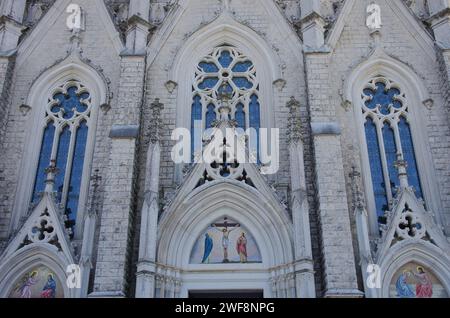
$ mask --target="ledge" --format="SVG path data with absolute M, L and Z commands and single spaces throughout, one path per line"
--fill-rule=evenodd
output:
M 139 125 L 113 125 L 110 132 L 109 137 L 113 139 L 134 139 L 138 137 L 139 131 Z
M 124 292 L 120 291 L 107 291 L 101 292 L 94 292 L 88 295 L 88 298 L 126 298 L 126 296 Z
M 312 132 L 313 136 L 324 135 L 340 135 L 341 133 L 341 128 L 339 124 L 335 122 L 317 122 L 311 124 Z
M 0 51 L 0 58 L 10 58 L 16 55 L 17 53 L 17 49 L 11 49 L 13 50 L 4 51 Z
M 365 294 L 365 293 L 357 289 L 330 289 L 325 292 L 324 297 L 325 298 L 363 298 Z
M 322 46 L 318 48 L 314 48 L 306 45 L 304 45 L 303 50 L 305 54 L 313 54 L 317 53 L 322 54 L 327 54 L 332 52 L 331 48 L 329 46 L 325 45 Z

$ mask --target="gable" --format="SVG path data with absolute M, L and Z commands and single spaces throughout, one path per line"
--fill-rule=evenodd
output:
M 395 44 L 395 48 L 403 48 L 397 54 L 398 56 L 410 54 L 413 50 L 415 55 L 425 55 L 434 61 L 435 60 L 434 43 L 432 36 L 424 27 L 410 9 L 400 0 L 384 0 L 378 2 L 381 8 L 382 30 L 381 28 L 382 41 L 386 41 L 390 45 Z M 353 41 L 356 47 L 363 43 L 369 46 L 371 41 L 369 36 L 369 31 L 366 25 L 366 3 L 362 1 L 351 0 L 347 0 L 342 8 L 337 20 L 327 38 L 327 45 L 334 49 L 340 46 L 352 45 Z
M 164 22 L 158 29 L 150 42 L 148 50 L 149 58 L 148 64 L 151 65 L 154 60 L 161 52 L 161 50 L 165 44 L 180 43 L 175 51 L 169 52 L 172 54 L 179 50 L 185 41 L 195 33 L 202 29 L 211 27 L 217 19 L 228 13 L 227 19 L 222 19 L 223 24 L 227 24 L 227 20 L 232 24 L 240 24 L 242 29 L 249 28 L 259 36 L 264 38 L 267 42 L 273 44 L 273 49 L 277 50 L 278 55 L 283 52 L 278 52 L 279 48 L 289 47 L 290 53 L 300 59 L 301 57 L 301 44 L 300 40 L 292 26 L 288 22 L 278 6 L 272 0 L 260 0 L 258 6 L 254 6 L 253 0 L 233 1 L 226 1 L 220 2 L 212 0 L 185 0 L 180 2 L 172 10 Z
M 70 46 L 70 41 L 72 33 L 67 26 L 67 20 L 71 14 L 66 12 L 68 6 L 72 2 L 69 0 L 62 0 L 55 3 L 26 36 L 20 44 L 18 49 L 17 68 L 19 69 L 25 64 L 27 68 L 34 68 L 32 61 L 39 58 L 40 64 L 34 67 L 39 67 L 53 65 L 55 60 L 64 58 Z M 117 32 L 106 7 L 102 0 L 80 0 L 78 3 L 82 9 L 85 28 L 81 33 L 82 46 L 87 56 L 97 56 L 106 59 L 115 59 L 123 49 L 123 44 L 121 40 L 119 32 Z

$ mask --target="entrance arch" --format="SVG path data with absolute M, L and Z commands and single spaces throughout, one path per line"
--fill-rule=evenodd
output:
M 267 197 L 262 195 L 259 191 L 235 180 L 221 180 L 212 182 L 208 185 L 194 190 L 184 199 L 167 211 L 161 220 L 158 233 L 157 264 L 157 296 L 162 297 L 187 297 L 190 291 L 202 291 L 213 290 L 217 291 L 256 290 L 263 290 L 265 297 L 295 296 L 293 264 L 292 224 L 286 211 L 282 210 Z M 225 217 L 245 226 L 256 242 L 261 256 L 261 262 L 248 263 L 194 264 L 190 262 L 191 252 L 199 238 L 211 224 Z M 232 242 L 230 248 L 234 247 Z

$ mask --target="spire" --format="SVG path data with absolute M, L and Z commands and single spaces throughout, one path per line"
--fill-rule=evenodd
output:
M 45 188 L 44 192 L 48 194 L 52 194 L 54 191 L 55 177 L 59 170 L 56 166 L 56 160 L 52 159 L 48 168 L 45 169 L 45 173 L 47 174 L 47 178 L 45 182 L 46 185 Z
M 401 190 L 405 189 L 409 187 L 407 172 L 406 168 L 407 170 L 408 165 L 406 160 L 404 160 L 403 156 L 401 153 L 397 153 L 397 160 L 394 164 L 395 167 L 398 171 L 398 175 L 400 184 L 400 188 Z

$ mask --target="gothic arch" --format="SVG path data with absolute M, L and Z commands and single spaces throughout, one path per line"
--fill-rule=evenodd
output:
M 432 273 L 437 277 L 444 287 L 448 295 L 450 295 L 450 275 L 448 274 L 450 271 L 450 260 L 444 251 L 428 242 L 422 241 L 406 241 L 395 244 L 383 258 L 379 260 L 379 263 L 381 271 L 381 284 L 382 288 L 379 292 L 379 297 L 385 298 L 389 298 L 389 286 L 396 272 L 404 265 L 410 262 L 413 262 L 419 264 L 432 270 Z
M 225 215 L 247 226 L 255 238 L 260 248 L 264 266 L 268 268 L 293 262 L 292 225 L 286 212 L 282 213 L 256 190 L 237 181 L 219 181 L 195 190 L 186 197 L 179 205 L 171 207 L 166 213 L 161 220 L 158 232 L 158 262 L 181 268 L 188 266 L 190 253 L 195 241 L 208 225 Z
M 218 285 L 211 284 L 212 278 L 220 282 L 224 288 L 231 289 L 237 288 L 264 290 L 265 296 L 282 295 L 283 288 L 280 283 L 291 286 L 289 290 L 290 295 L 295 295 L 293 280 L 294 273 L 292 264 L 294 260 L 293 249 L 292 225 L 286 212 L 281 210 L 269 199 L 250 186 L 244 185 L 237 181 L 215 181 L 194 190 L 185 197 L 175 203 L 163 216 L 159 224 L 157 246 L 157 263 L 160 267 L 156 272 L 175 276 L 178 283 L 181 297 L 186 297 L 189 289 L 217 289 Z M 209 225 L 225 216 L 245 226 L 255 240 L 261 255 L 262 263 L 248 264 L 190 264 L 190 256 L 195 243 Z
M 206 56 L 216 47 L 225 44 L 234 46 L 245 54 L 250 57 L 258 71 L 258 77 L 261 87 L 261 103 L 265 109 L 264 114 L 273 114 L 272 110 L 273 100 L 273 82 L 281 78 L 280 62 L 272 50 L 262 38 L 254 31 L 248 27 L 237 22 L 228 14 L 224 13 L 211 23 L 192 34 L 177 54 L 172 67 L 169 72 L 169 80 L 178 84 L 177 108 L 177 127 L 189 127 L 190 118 L 189 120 L 190 109 L 186 103 L 191 99 L 191 89 L 193 76 L 195 67 L 202 57 Z M 273 127 L 274 121 L 272 116 L 262 116 L 262 125 L 269 127 Z
M 344 82 L 343 93 L 344 104 L 352 105 L 359 143 L 361 166 L 369 214 L 369 227 L 372 235 L 378 235 L 378 224 L 375 212 L 375 204 L 373 198 L 372 184 L 364 129 L 361 108 L 361 94 L 367 82 L 376 77 L 381 76 L 392 80 L 400 86 L 405 93 L 408 99 L 410 117 L 412 128 L 412 137 L 416 154 L 417 163 L 425 200 L 429 209 L 435 212 L 437 221 L 441 220 L 441 206 L 435 172 L 432 163 L 432 158 L 425 126 L 422 119 L 427 108 L 423 105 L 432 101 L 422 79 L 406 64 L 385 54 L 380 48 L 376 48 L 373 54 L 354 68 Z
M 82 189 L 80 195 L 80 202 L 84 202 L 87 198 L 87 184 L 89 177 L 92 156 L 95 142 L 96 126 L 100 107 L 109 103 L 109 89 L 106 78 L 96 69 L 81 58 L 77 51 L 73 51 L 66 59 L 52 66 L 46 70 L 35 79 L 28 94 L 25 104 L 30 110 L 27 116 L 26 141 L 21 162 L 21 173 L 16 191 L 17 194 L 14 202 L 13 215 L 9 230 L 12 232 L 20 225 L 20 220 L 28 210 L 31 196 L 33 189 L 33 180 L 38 163 L 38 154 L 41 144 L 43 132 L 40 128 L 42 124 L 43 116 L 47 102 L 48 96 L 55 88 L 73 80 L 78 81 L 84 85 L 89 90 L 92 105 L 91 116 L 87 141 L 85 159 L 83 168 L 82 185 Z M 81 224 L 83 212 L 83 205 L 80 205 L 80 212 L 77 217 L 77 223 Z M 76 230 L 75 237 L 81 237 L 81 225 Z
M 33 245 L 26 246 L 18 250 L 10 256 L 5 259 L 1 260 L 0 273 L 0 298 L 8 297 L 18 279 L 38 266 L 45 266 L 53 272 L 61 283 L 65 299 L 66 298 L 72 298 L 76 297 L 76 289 L 69 289 L 66 284 L 66 270 L 68 265 L 73 264 L 73 261 L 69 260 L 63 252 L 57 250 L 55 246 L 47 244 L 31 244 Z

